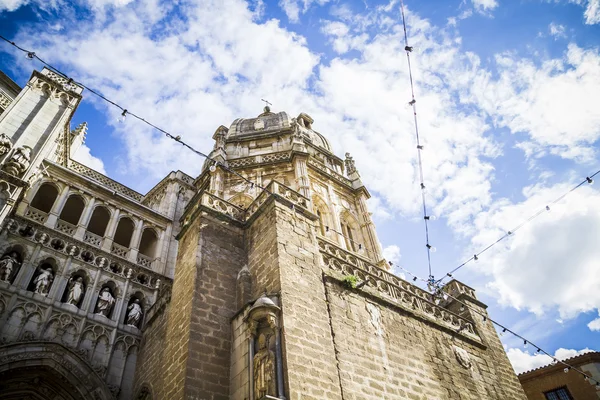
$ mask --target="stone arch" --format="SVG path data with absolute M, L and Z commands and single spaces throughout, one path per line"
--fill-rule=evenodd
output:
M 139 253 L 153 259 L 156 257 L 159 236 L 154 228 L 149 227 L 144 228 L 144 229 L 140 239 L 139 249 Z
M 113 396 L 107 386 L 98 374 L 91 368 L 89 364 L 68 348 L 58 343 L 37 342 L 9 344 L 0 348 L 0 380 L 3 385 L 3 398 L 62 398 L 70 400 L 85 400 L 89 399 L 104 400 L 111 400 Z
M 135 225 L 131 218 L 126 216 L 121 218 L 120 218 L 115 232 L 114 239 L 114 243 L 129 248 L 131 243 L 131 239 L 135 228 Z
M 58 271 L 58 266 L 57 262 L 54 258 L 50 257 L 46 257 L 39 262 L 27 288 L 28 291 L 36 292 L 39 294 L 47 296 L 48 295 L 53 284 L 55 278 Z M 46 288 L 42 289 L 42 284 L 38 279 L 45 271 L 49 271 L 50 275 L 47 280 L 48 280 Z
M 79 221 L 84 210 L 85 209 L 86 201 L 84 197 L 78 194 L 71 194 L 66 201 L 60 213 L 59 219 L 68 223 L 72 225 L 78 225 Z
M 237 206 L 241 208 L 246 209 L 251 205 L 254 200 L 252 196 L 251 196 L 247 194 L 241 193 L 234 196 L 228 200 L 228 202 Z
M 330 234 L 328 228 L 332 226 L 332 214 L 330 209 L 325 200 L 321 196 L 314 194 L 312 198 L 312 201 L 315 213 L 318 217 L 319 229 L 319 233 L 323 236 L 329 236 Z
M 341 232 L 345 244 L 347 249 L 356 252 L 360 252 L 364 250 L 364 244 L 363 237 L 361 231 L 360 225 L 355 217 L 349 212 L 346 210 L 340 214 L 340 218 Z
M 59 190 L 56 184 L 49 182 L 45 182 L 40 185 L 33 198 L 30 204 L 30 206 L 38 210 L 46 213 L 50 212 L 58 196 Z
M 97 205 L 94 209 L 91 216 L 87 226 L 87 231 L 99 236 L 102 237 L 106 234 L 106 230 L 111 217 L 111 213 L 108 208 L 102 205 Z

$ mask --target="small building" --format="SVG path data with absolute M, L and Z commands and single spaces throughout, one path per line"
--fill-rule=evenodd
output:
M 595 380 L 587 380 L 580 374 L 565 368 L 564 364 L 558 363 L 552 364 L 519 374 L 518 377 L 529 400 L 589 400 L 600 399 L 600 389 L 595 382 L 600 380 L 600 352 L 591 352 L 576 356 L 564 361 L 573 367 L 582 371 Z

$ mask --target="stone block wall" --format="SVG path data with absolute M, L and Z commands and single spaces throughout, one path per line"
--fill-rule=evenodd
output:
M 250 393 L 248 364 L 249 362 L 249 346 L 247 328 L 244 318 L 247 316 L 247 310 L 237 315 L 232 321 L 232 340 L 231 357 L 230 380 L 230 400 L 245 400 L 249 399 Z
M 363 291 L 348 289 L 336 279 L 328 279 L 326 284 L 327 298 L 329 302 L 331 321 L 342 380 L 343 398 L 360 400 L 391 398 L 432 400 L 461 399 L 481 400 L 486 399 L 526 399 L 515 375 L 507 376 L 502 367 L 510 366 L 506 357 L 500 359 L 491 349 L 497 344 L 488 342 L 485 336 L 483 345 L 418 318 L 375 297 L 370 297 Z

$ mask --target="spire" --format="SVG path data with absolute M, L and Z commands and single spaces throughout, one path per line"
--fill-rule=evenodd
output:
M 76 137 L 80 135 L 81 135 L 81 139 L 79 139 L 83 142 L 87 133 L 87 122 L 83 122 L 76 127 L 76 128 L 71 131 L 71 140 Z

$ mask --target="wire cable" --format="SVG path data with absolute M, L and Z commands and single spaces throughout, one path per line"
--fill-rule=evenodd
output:
M 557 203 L 576 190 L 587 183 L 589 184 L 593 183 L 593 178 L 600 173 L 600 169 L 584 179 L 578 184 L 549 203 L 543 208 L 533 214 L 516 226 L 508 231 L 494 242 L 489 245 L 458 266 L 447 273 L 434 283 L 438 284 L 447 278 L 452 278 L 454 273 L 459 270 L 471 261 L 478 260 L 479 256 L 500 242 L 507 238 L 542 214 L 551 210 L 550 206 Z

